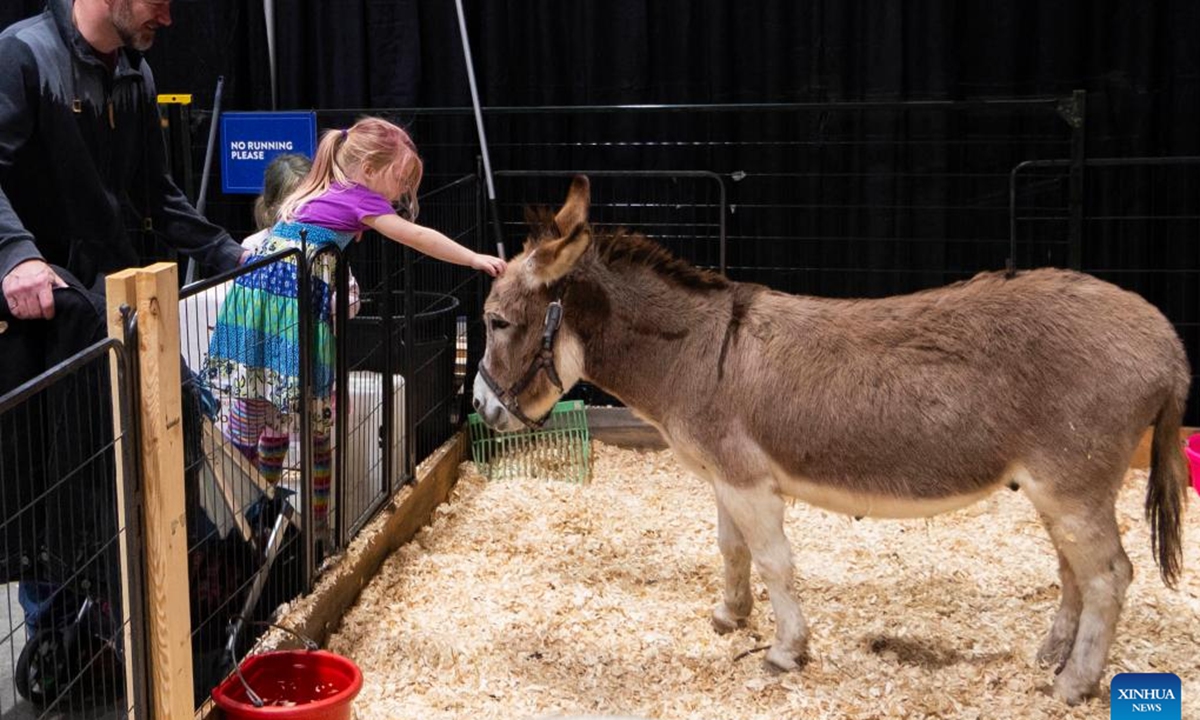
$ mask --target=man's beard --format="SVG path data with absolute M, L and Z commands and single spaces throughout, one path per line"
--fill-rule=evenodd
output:
M 150 49 L 155 39 L 155 30 L 148 30 L 142 25 L 135 25 L 132 8 L 132 0 L 118 0 L 114 4 L 111 19 L 113 25 L 124 46 L 132 48 L 140 52 L 144 52 Z

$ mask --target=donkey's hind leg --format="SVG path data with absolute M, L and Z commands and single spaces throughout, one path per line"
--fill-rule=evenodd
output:
M 749 549 L 751 557 L 767 587 L 776 618 L 777 627 L 775 641 L 764 659 L 770 668 L 786 671 L 796 669 L 807 656 L 808 629 L 802 611 L 793 594 L 794 567 L 790 545 L 783 530 L 784 503 L 769 482 L 762 481 L 750 486 L 733 487 L 719 480 L 714 485 L 718 501 L 740 533 Z
M 1080 595 L 1081 606 L 1074 641 L 1061 671 L 1054 682 L 1054 695 L 1070 704 L 1078 704 L 1094 692 L 1102 676 L 1127 589 L 1132 579 L 1132 566 L 1122 546 L 1114 511 L 1115 494 L 1119 483 L 1102 481 L 1091 487 L 1092 495 L 1076 492 L 1069 498 L 1064 492 L 1050 497 L 1041 493 L 1029 493 L 1046 520 L 1052 541 L 1074 575 Z
M 1060 586 L 1060 605 L 1049 631 L 1043 641 L 1037 654 L 1037 660 L 1042 667 L 1054 667 L 1056 672 L 1061 672 L 1069 657 L 1076 637 L 1082 605 L 1082 599 L 1078 584 L 1068 561 L 1062 553 L 1058 551 Z M 1048 529 L 1050 523 L 1043 517 Z
M 712 620 L 715 630 L 720 634 L 725 634 L 743 625 L 753 606 L 753 598 L 750 586 L 750 574 L 751 554 L 744 537 L 722 502 L 718 499 L 717 503 L 718 515 L 718 544 L 724 560 L 724 600 L 713 609 Z

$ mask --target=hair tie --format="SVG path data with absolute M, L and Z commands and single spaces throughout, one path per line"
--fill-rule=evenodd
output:
M 342 128 L 340 132 L 341 132 L 341 137 L 344 141 L 347 138 L 349 130 L 348 128 Z

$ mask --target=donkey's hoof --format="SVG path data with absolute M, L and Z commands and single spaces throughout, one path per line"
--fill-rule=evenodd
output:
M 781 673 L 795 671 L 807 664 L 808 656 L 806 651 L 796 652 L 790 652 L 773 646 L 768 650 L 764 660 L 764 668 L 772 673 Z
M 721 604 L 716 607 L 713 612 L 711 618 L 714 629 L 719 635 L 723 635 L 746 626 L 746 617 L 738 617 L 731 613 L 725 605 Z

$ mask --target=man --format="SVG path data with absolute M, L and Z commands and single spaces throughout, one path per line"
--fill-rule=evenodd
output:
M 167 174 L 153 76 L 141 53 L 150 48 L 159 29 L 171 25 L 171 0 L 49 0 L 43 14 L 14 24 L 0 34 L 0 248 L 0 396 L 105 336 L 104 282 L 106 274 L 144 263 L 138 231 L 148 230 L 213 271 L 235 267 L 245 252 L 228 234 L 199 215 Z M 63 429 L 78 425 L 48 404 L 45 411 L 29 411 L 24 432 L 17 421 L 0 426 L 0 482 L 6 499 L 29 499 L 31 488 L 61 480 Z M 23 523 L 7 523 L 0 568 L 11 580 L 15 565 L 29 565 L 29 533 L 14 526 Z M 6 450 L 39 442 L 35 426 L 51 424 L 48 443 L 18 461 Z M 22 599 L 28 613 L 37 613 L 37 592 L 23 582 Z M 109 441 L 110 437 L 84 439 L 74 445 L 95 448 Z M 99 488 L 112 479 L 103 471 L 91 482 Z M 6 502 L 9 514 L 22 505 Z M 78 446 L 64 455 L 81 455 Z M 46 463 L 31 469 L 30 461 Z
M 102 292 L 103 276 L 143 261 L 127 228 L 130 222 L 158 233 L 170 244 L 216 271 L 235 266 L 244 251 L 227 233 L 201 218 L 166 173 L 153 77 L 141 53 L 150 48 L 159 28 L 171 25 L 170 0 L 50 0 L 42 15 L 17 23 L 0 34 L 0 59 L 6 71 L 0 75 L 0 274 L 3 295 L 14 318 L 28 320 L 53 318 L 53 290 L 69 284 L 50 265 L 62 266 L 86 289 Z M 5 362 L 0 373 L 0 392 L 7 391 L 24 379 Z M 2 343 L 0 356 L 15 350 Z

